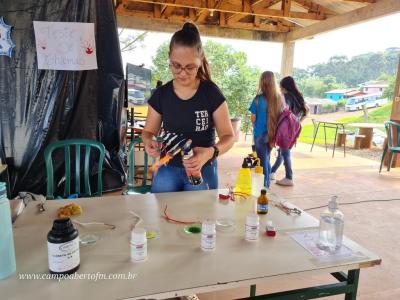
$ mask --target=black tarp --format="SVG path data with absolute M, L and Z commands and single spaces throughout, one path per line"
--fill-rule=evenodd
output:
M 119 129 L 120 128 L 124 89 L 123 71 L 114 8 L 111 0 L 42 0 L 38 1 L 0 0 L 0 14 L 8 25 L 13 26 L 11 36 L 15 46 L 11 57 L 0 56 L 0 157 L 9 164 L 11 190 L 13 195 L 22 190 L 38 193 L 45 193 L 46 179 L 43 155 L 44 148 L 53 141 L 74 138 L 85 138 L 98 140 L 104 144 L 108 152 L 103 169 L 103 190 L 111 190 L 121 187 L 126 179 L 122 162 L 122 148 Z M 98 70 L 86 71 L 66 71 L 38 70 L 33 27 L 33 21 L 72 22 L 86 22 L 95 23 L 95 32 Z

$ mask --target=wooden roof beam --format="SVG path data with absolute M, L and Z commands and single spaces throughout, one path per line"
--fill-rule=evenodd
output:
M 342 1 L 352 2 L 367 3 L 376 3 L 376 0 L 339 0 Z
M 252 9 L 263 8 L 267 8 L 272 6 L 281 1 L 282 0 L 258 0 L 260 1 L 256 1 L 251 5 Z
M 323 33 L 335 30 L 344 27 L 367 21 L 395 13 L 400 12 L 400 0 L 380 0 L 380 1 L 349 12 L 344 14 L 335 16 L 328 19 L 306 27 L 292 31 L 287 34 L 286 41 L 292 41 L 308 38 Z
M 168 5 L 169 3 L 174 4 L 175 4 L 175 1 L 173 0 L 169 2 L 168 2 L 163 5 L 162 4 L 161 13 L 161 17 L 166 18 L 170 17 L 171 16 L 173 11 L 175 8 L 174 6 Z M 158 4 L 152 4 L 155 6 Z
M 235 28 L 237 28 L 251 30 L 265 31 L 272 32 L 289 32 L 290 29 L 288 27 L 276 25 L 266 24 L 261 24 L 257 26 L 253 23 L 238 22 L 234 24 Z M 229 25 L 227 27 L 231 28 Z
M 243 13 L 239 13 L 233 14 L 229 17 L 228 18 L 228 24 L 231 24 L 239 21 L 247 15 L 251 13 L 252 11 L 251 3 L 250 0 L 243 0 L 242 3 L 242 9 Z
M 291 5 L 291 0 L 282 0 L 281 10 L 282 10 L 283 14 L 284 15 L 282 16 L 289 17 Z
M 317 20 L 321 20 L 325 19 L 325 15 L 319 15 L 315 13 L 293 12 L 289 12 L 288 16 L 284 16 L 282 10 L 272 9 L 260 7 L 252 7 L 252 11 L 250 15 L 265 17 L 269 17 L 286 18 L 286 17 L 293 18 L 304 19 Z M 215 11 L 233 14 L 239 13 L 243 13 L 242 8 L 237 9 L 231 5 L 230 6 L 224 5 L 224 1 L 221 1 L 219 6 L 214 6 L 215 8 L 210 7 L 204 4 L 200 5 L 189 4 L 186 0 L 184 3 L 164 3 L 164 5 L 178 7 L 193 8 L 201 11 L 202 12 L 206 10 L 207 12 L 201 13 L 203 19 L 208 15 L 205 16 L 210 10 Z M 152 4 L 161 4 L 153 0 L 130 0 L 130 2 L 136 2 Z
M 313 12 L 318 14 L 320 13 L 330 15 L 337 15 L 337 13 L 336 12 L 314 2 L 310 0 L 292 0 L 295 2 L 299 4 L 303 7 L 309 10 L 309 12 Z
M 154 17 L 140 17 L 134 12 L 126 9 L 121 5 L 116 8 L 118 27 L 158 32 L 165 32 L 172 33 L 182 28 L 182 21 L 174 18 L 164 19 L 154 19 Z M 275 32 L 268 32 L 261 30 L 250 30 L 243 28 L 232 28 L 220 26 L 213 26 L 198 24 L 199 29 L 203 37 L 204 36 L 248 40 L 259 41 L 282 42 L 285 40 L 285 33 Z

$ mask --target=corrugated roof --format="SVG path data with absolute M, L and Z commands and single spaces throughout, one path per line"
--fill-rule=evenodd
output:
M 324 93 L 327 94 L 333 94 L 336 93 L 334 94 L 344 93 L 342 94 L 346 93 L 357 90 L 355 89 L 336 89 L 334 90 L 329 91 Z

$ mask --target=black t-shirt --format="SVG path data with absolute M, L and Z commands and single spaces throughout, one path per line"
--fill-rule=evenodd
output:
M 187 100 L 183 100 L 178 97 L 174 91 L 172 81 L 170 81 L 157 89 L 148 101 L 148 104 L 162 116 L 163 127 L 165 131 L 181 134 L 186 138 L 192 139 L 192 147 L 209 147 L 215 144 L 215 127 L 212 116 L 213 112 L 226 100 L 219 88 L 212 81 L 201 81 L 197 90 L 193 97 Z M 169 165 L 176 166 L 182 166 L 182 159 L 180 155 L 176 155 L 169 163 Z

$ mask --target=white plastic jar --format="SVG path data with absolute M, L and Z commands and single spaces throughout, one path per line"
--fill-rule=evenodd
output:
M 259 236 L 259 217 L 257 214 L 253 213 L 247 215 L 246 219 L 245 230 L 245 239 L 248 241 L 254 241 L 258 240 Z
M 204 251 L 211 251 L 215 250 L 216 246 L 216 226 L 214 221 L 210 220 L 207 220 L 202 223 L 201 234 L 201 249 Z
M 134 262 L 138 262 L 145 261 L 147 258 L 147 245 L 146 230 L 142 228 L 134 228 L 131 233 L 131 261 Z

